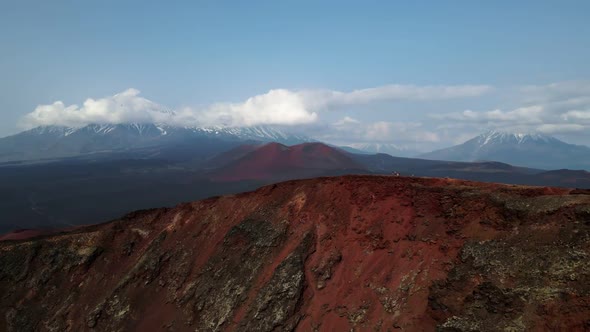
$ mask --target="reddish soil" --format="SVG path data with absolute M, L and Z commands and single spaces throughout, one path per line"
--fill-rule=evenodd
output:
M 570 195 L 571 190 L 542 187 L 512 186 L 447 179 L 374 176 L 349 176 L 284 182 L 247 193 L 179 205 L 175 208 L 138 211 L 116 221 L 29 240 L 0 242 L 0 307 L 5 314 L 0 317 L 0 330 L 19 331 L 128 331 L 289 331 L 499 331 L 559 330 L 584 331 L 590 327 L 590 195 Z M 272 145 L 267 149 L 283 149 Z

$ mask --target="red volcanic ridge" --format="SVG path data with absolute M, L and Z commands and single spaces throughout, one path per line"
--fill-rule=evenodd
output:
M 357 163 L 344 152 L 321 143 L 307 143 L 291 146 L 287 146 L 277 143 L 270 143 L 254 149 L 252 146 L 240 147 L 219 156 L 218 160 L 232 160 L 226 165 L 213 173 L 212 179 L 223 181 L 282 179 L 296 177 L 313 177 L 323 175 L 330 171 L 343 170 L 364 170 L 364 166 Z M 229 157 L 239 155 L 237 159 Z
M 0 331 L 6 331 L 384 331 L 584 331 L 590 327 L 590 196 L 563 189 L 498 185 L 446 179 L 375 176 L 346 176 L 284 182 L 248 193 L 183 204 L 171 209 L 158 209 L 135 212 L 117 221 L 28 240 L 0 242 Z M 276 144 L 265 149 L 285 149 Z

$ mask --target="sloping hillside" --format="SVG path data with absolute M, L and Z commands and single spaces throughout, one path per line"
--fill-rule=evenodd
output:
M 262 188 L 254 192 L 184 204 L 171 209 L 159 209 L 136 212 L 114 222 L 43 237 L 0 242 L 0 330 L 15 331 L 311 331 L 419 331 L 578 330 L 588 329 L 590 308 L 590 196 L 563 189 L 509 186 L 455 180 L 377 176 L 349 176 L 286 182 Z

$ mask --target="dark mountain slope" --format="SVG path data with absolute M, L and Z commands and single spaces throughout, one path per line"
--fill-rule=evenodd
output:
M 575 171 L 567 170 L 547 171 L 538 169 L 514 166 L 498 162 L 458 162 L 395 157 L 383 154 L 375 155 L 351 155 L 356 161 L 362 164 L 369 170 L 375 173 L 388 174 L 395 172 L 405 175 L 437 177 L 445 177 L 470 180 L 512 184 L 569 187 L 590 188 L 590 173 L 585 171 Z
M 11 136 L 0 139 L 0 162 L 28 161 L 33 162 L 42 159 L 54 159 L 67 157 L 90 156 L 94 158 L 103 157 L 111 157 L 122 154 L 128 158 L 139 156 L 146 159 L 155 153 L 169 153 L 179 147 L 191 146 L 197 150 L 215 150 L 215 154 L 225 151 L 225 146 L 229 143 L 234 143 L 231 147 L 248 142 L 268 142 L 275 141 L 287 144 L 297 144 L 313 140 L 306 137 L 287 133 L 275 128 L 263 126 L 232 128 L 181 127 L 153 124 L 129 124 L 107 125 L 93 124 L 78 128 L 51 126 L 40 127 Z

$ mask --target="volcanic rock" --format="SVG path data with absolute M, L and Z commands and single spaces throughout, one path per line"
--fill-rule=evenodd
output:
M 590 195 L 571 194 L 571 189 L 513 186 L 446 179 L 375 176 L 347 176 L 284 182 L 247 193 L 182 204 L 173 208 L 138 211 L 114 221 L 60 233 L 1 241 L 0 251 L 0 331 L 374 331 L 475 331 L 582 330 L 590 328 Z

